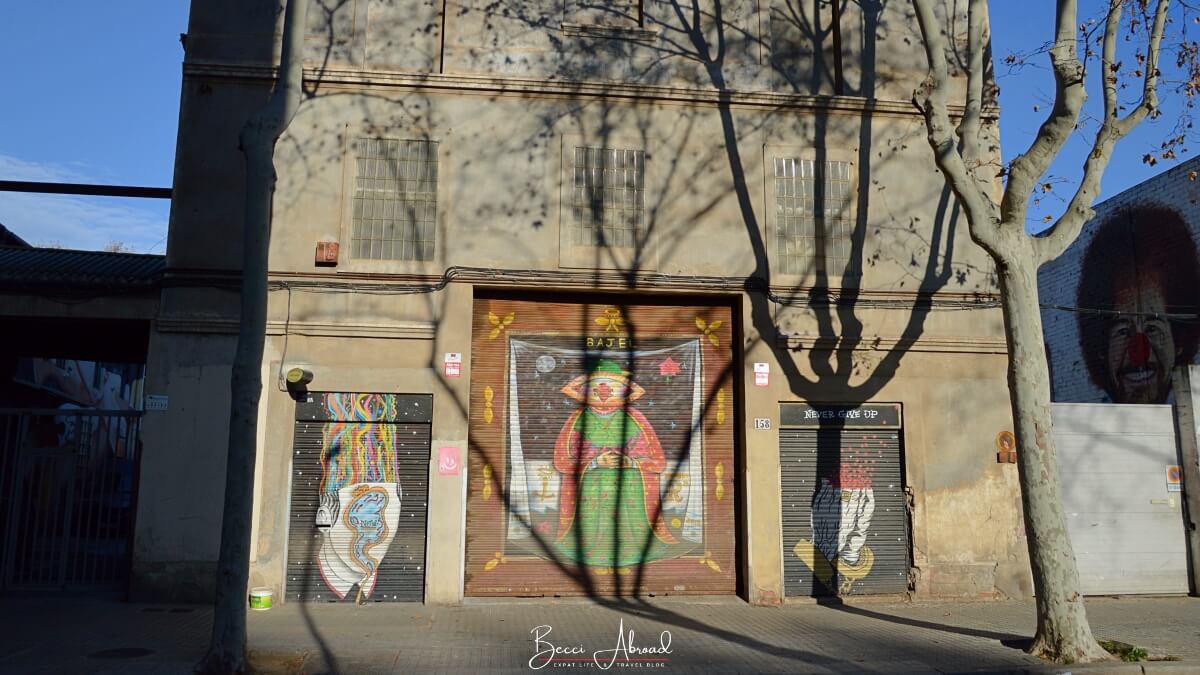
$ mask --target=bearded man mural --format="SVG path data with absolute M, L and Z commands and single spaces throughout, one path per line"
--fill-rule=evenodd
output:
M 1178 212 L 1154 204 L 1142 204 L 1112 213 L 1099 226 L 1084 256 L 1077 301 L 1081 350 L 1092 382 L 1107 393 L 1109 401 L 1117 403 L 1161 404 L 1169 401 L 1171 390 L 1171 372 L 1176 365 L 1191 364 L 1196 357 L 1199 327 L 1196 321 L 1184 321 L 1178 315 L 1194 313 L 1200 286 L 1200 262 L 1192 235 Z
M 649 420 L 631 404 L 644 394 L 643 388 L 629 379 L 630 374 L 612 360 L 601 360 L 586 374 L 575 378 L 560 391 L 584 405 L 569 416 L 556 439 L 553 467 L 562 475 L 559 496 L 559 525 L 554 547 L 566 558 L 585 565 L 618 568 L 669 557 L 668 547 L 678 541 L 667 529 L 661 517 L 659 477 L 666 465 L 663 449 Z

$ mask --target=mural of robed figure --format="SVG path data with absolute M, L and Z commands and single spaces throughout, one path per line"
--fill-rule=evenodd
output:
M 559 499 L 559 524 L 555 547 L 569 559 L 588 565 L 622 567 L 668 557 L 668 547 L 677 541 L 662 521 L 659 476 L 666 467 L 664 452 L 650 421 L 630 404 L 644 394 L 644 389 L 629 378 L 630 374 L 613 361 L 602 359 L 585 375 L 576 377 L 561 390 L 566 396 L 585 404 L 566 419 L 555 444 L 554 465 L 562 477 Z
M 1084 255 L 1077 299 L 1081 349 L 1091 381 L 1106 392 L 1111 403 L 1159 404 L 1168 402 L 1171 391 L 1171 372 L 1175 366 L 1192 363 L 1196 356 L 1200 323 L 1186 320 L 1180 314 L 1194 314 L 1197 296 L 1200 291 L 1200 263 L 1195 242 L 1181 215 L 1172 209 L 1154 204 L 1141 204 L 1114 212 L 1100 224 Z

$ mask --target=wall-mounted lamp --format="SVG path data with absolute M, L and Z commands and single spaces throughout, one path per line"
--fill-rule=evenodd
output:
M 311 382 L 313 378 L 313 374 L 310 370 L 299 367 L 295 367 L 288 370 L 285 376 L 287 390 L 295 396 L 302 395 L 307 393 L 307 384 Z

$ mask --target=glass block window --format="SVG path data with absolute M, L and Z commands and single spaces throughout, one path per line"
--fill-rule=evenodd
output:
M 382 260 L 431 260 L 434 254 L 437 192 L 437 169 L 438 143 L 429 141 L 376 138 L 360 138 L 354 141 L 354 154 L 356 165 L 351 240 L 351 255 L 355 258 Z
M 583 246 L 608 246 L 620 248 L 634 248 L 644 237 L 644 195 L 645 151 L 590 147 L 576 147 L 573 152 L 572 243 Z
M 820 270 L 839 273 L 846 268 L 849 261 L 853 223 L 850 217 L 851 202 L 853 198 L 850 181 L 850 166 L 848 162 L 830 161 L 824 163 L 823 170 L 818 176 L 816 161 L 810 159 L 774 158 L 776 267 L 781 274 L 800 274 Z M 823 185 L 818 195 L 817 184 Z M 818 213 L 818 198 L 822 207 Z

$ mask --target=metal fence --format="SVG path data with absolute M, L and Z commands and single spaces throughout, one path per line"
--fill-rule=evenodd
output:
M 62 408 L 45 410 L 0 409 L 0 562 L 0 590 L 124 590 L 129 573 L 140 454 L 141 411 L 104 411 Z

